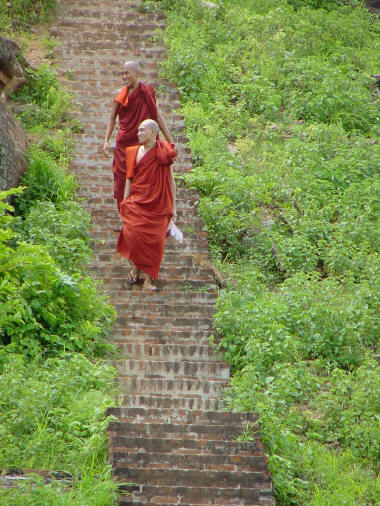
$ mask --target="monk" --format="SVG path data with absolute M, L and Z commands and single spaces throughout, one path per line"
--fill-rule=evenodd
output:
M 116 96 L 114 97 L 107 127 L 103 149 L 104 154 L 109 158 L 109 140 L 112 134 L 116 121 L 117 115 L 119 118 L 119 128 L 117 136 L 112 167 L 114 178 L 114 198 L 116 199 L 117 207 L 120 214 L 120 204 L 123 199 L 125 182 L 125 151 L 126 147 L 138 144 L 137 127 L 143 120 L 151 118 L 157 122 L 167 141 L 171 144 L 173 141 L 164 118 L 156 103 L 155 90 L 151 85 L 140 82 L 141 69 L 140 64 L 135 61 L 126 61 L 123 66 L 122 77 L 125 85 L 123 89 L 116 92 Z
M 128 276 L 128 282 L 133 285 L 139 280 L 140 272 L 144 272 L 146 276 L 143 286 L 143 290 L 158 290 L 152 281 L 158 278 L 164 247 L 165 238 L 170 220 L 176 221 L 176 187 L 173 171 L 173 163 L 176 153 L 174 146 L 157 139 L 159 124 L 151 118 L 142 122 L 138 128 L 138 135 L 139 145 L 126 148 L 126 181 L 123 200 L 120 206 L 120 214 L 123 221 L 123 228 L 119 236 L 117 244 L 117 251 L 126 258 L 130 260 L 134 265 Z

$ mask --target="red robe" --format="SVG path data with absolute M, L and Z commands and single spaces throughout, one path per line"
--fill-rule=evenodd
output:
M 117 251 L 122 255 L 133 262 L 136 267 L 146 273 L 153 279 L 157 279 L 164 250 L 164 243 L 169 222 L 173 212 L 173 198 L 171 186 L 170 168 L 177 153 L 172 145 L 157 139 L 156 145 L 152 148 L 136 164 L 136 158 L 139 146 L 127 147 L 126 152 L 127 178 L 131 180 L 131 189 L 129 197 L 121 202 L 121 217 L 124 223 L 123 228 L 119 236 L 117 244 Z
M 117 201 L 119 207 L 124 195 L 125 182 L 126 176 L 126 162 L 125 153 L 126 147 L 133 146 L 138 144 L 137 130 L 140 123 L 146 119 L 152 119 L 157 121 L 157 108 L 154 88 L 150 85 L 144 84 L 140 82 L 135 90 L 128 96 L 128 87 L 124 87 L 114 100 L 118 103 L 119 128 L 117 136 L 112 167 L 114 178 L 114 197 Z

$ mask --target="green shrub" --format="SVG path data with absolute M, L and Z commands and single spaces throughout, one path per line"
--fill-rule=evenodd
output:
M 36 201 L 47 201 L 59 205 L 63 202 L 73 200 L 76 198 L 77 183 L 72 175 L 68 173 L 64 165 L 57 163 L 50 154 L 38 148 L 31 148 L 27 154 L 28 168 L 21 180 L 21 185 L 25 187 L 25 191 L 21 194 L 15 197 L 14 202 L 17 214 L 26 215 Z
M 32 128 L 39 124 L 39 127 L 50 128 L 57 126 L 65 120 L 67 114 L 67 110 L 71 102 L 70 95 L 64 90 L 59 85 L 56 72 L 49 64 L 43 63 L 36 69 L 25 69 L 27 79 L 26 85 L 19 89 L 12 97 L 24 105 L 19 114 L 19 117 L 26 128 Z
M 51 487 L 35 486 L 18 487 L 14 490 L 0 490 L 0 504 L 37 504 L 33 501 L 38 499 L 40 504 L 114 504 L 116 486 L 112 482 L 107 462 L 107 438 L 106 427 L 109 420 L 104 418 L 105 409 L 114 403 L 113 397 L 115 372 L 111 366 L 101 362 L 91 362 L 82 354 L 65 354 L 61 357 L 43 360 L 39 357 L 28 363 L 23 356 L 3 351 L 0 355 L 0 388 L 1 396 L 0 435 L 2 442 L 0 453 L 0 468 L 16 467 L 68 472 L 75 478 L 74 485 L 71 489 L 62 490 L 62 485 L 54 482 Z
M 46 22 L 50 19 L 52 10 L 56 8 L 57 4 L 57 0 L 14 0 L 11 2 L 0 2 L 0 29 L 8 29 L 12 28 L 19 29 L 27 27 L 33 24 Z
M 3 216 L 0 222 L 1 235 L 0 260 L 0 276 L 2 289 L 0 291 L 0 338 L 3 345 L 10 351 L 32 355 L 42 353 L 49 355 L 60 350 L 82 351 L 89 355 L 104 353 L 109 347 L 103 339 L 114 318 L 114 311 L 108 303 L 106 298 L 97 292 L 96 285 L 92 279 L 83 276 L 75 265 L 76 261 L 82 262 L 87 256 L 87 246 L 78 239 L 72 242 L 78 251 L 78 259 L 73 253 L 73 266 L 69 267 L 71 258 L 64 258 L 64 253 L 71 248 L 68 238 L 61 246 L 55 246 L 55 242 L 60 240 L 60 234 L 49 233 L 33 214 L 27 219 L 29 242 L 20 242 L 14 235 L 15 245 L 11 246 L 8 240 L 12 238 L 10 228 L 14 219 L 10 216 Z M 50 248 L 62 266 L 61 268 L 48 252 L 48 244 L 42 244 L 43 240 L 50 241 Z M 3 215 L 6 207 L 2 202 L 0 208 Z M 37 226 L 34 232 L 30 222 Z M 38 206 L 34 211 L 38 213 Z
M 188 185 L 200 191 L 199 210 L 209 234 L 213 259 L 226 276 L 228 287 L 219 293 L 215 318 L 218 345 L 232 366 L 233 377 L 225 400 L 232 410 L 259 412 L 261 435 L 268 451 L 278 505 L 376 505 L 376 465 L 378 461 L 379 367 L 373 356 L 378 353 L 379 319 L 379 246 L 380 188 L 379 97 L 372 74 L 378 73 L 380 48 L 379 20 L 359 3 L 245 0 L 219 1 L 214 9 L 189 1 L 163 3 L 168 20 L 163 36 L 168 49 L 168 59 L 162 63 L 162 75 L 178 84 L 194 166 L 183 178 Z

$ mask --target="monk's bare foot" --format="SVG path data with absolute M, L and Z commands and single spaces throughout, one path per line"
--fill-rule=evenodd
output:
M 159 291 L 159 288 L 153 285 L 152 283 L 152 279 L 148 276 L 147 276 L 144 282 L 143 286 L 143 290 L 146 291 Z
M 133 267 L 129 273 L 127 279 L 128 283 L 132 285 L 137 283 L 139 279 L 140 270 L 135 267 Z

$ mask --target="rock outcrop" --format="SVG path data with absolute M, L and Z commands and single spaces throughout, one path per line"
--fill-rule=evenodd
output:
M 6 97 L 5 93 L 13 90 L 19 86 L 25 83 L 25 77 L 22 68 L 17 59 L 20 50 L 16 43 L 8 39 L 0 38 L 0 190 L 6 190 L 10 188 L 18 186 L 21 176 L 26 168 L 25 158 L 24 154 L 26 146 L 26 137 L 21 127 L 6 104 Z

